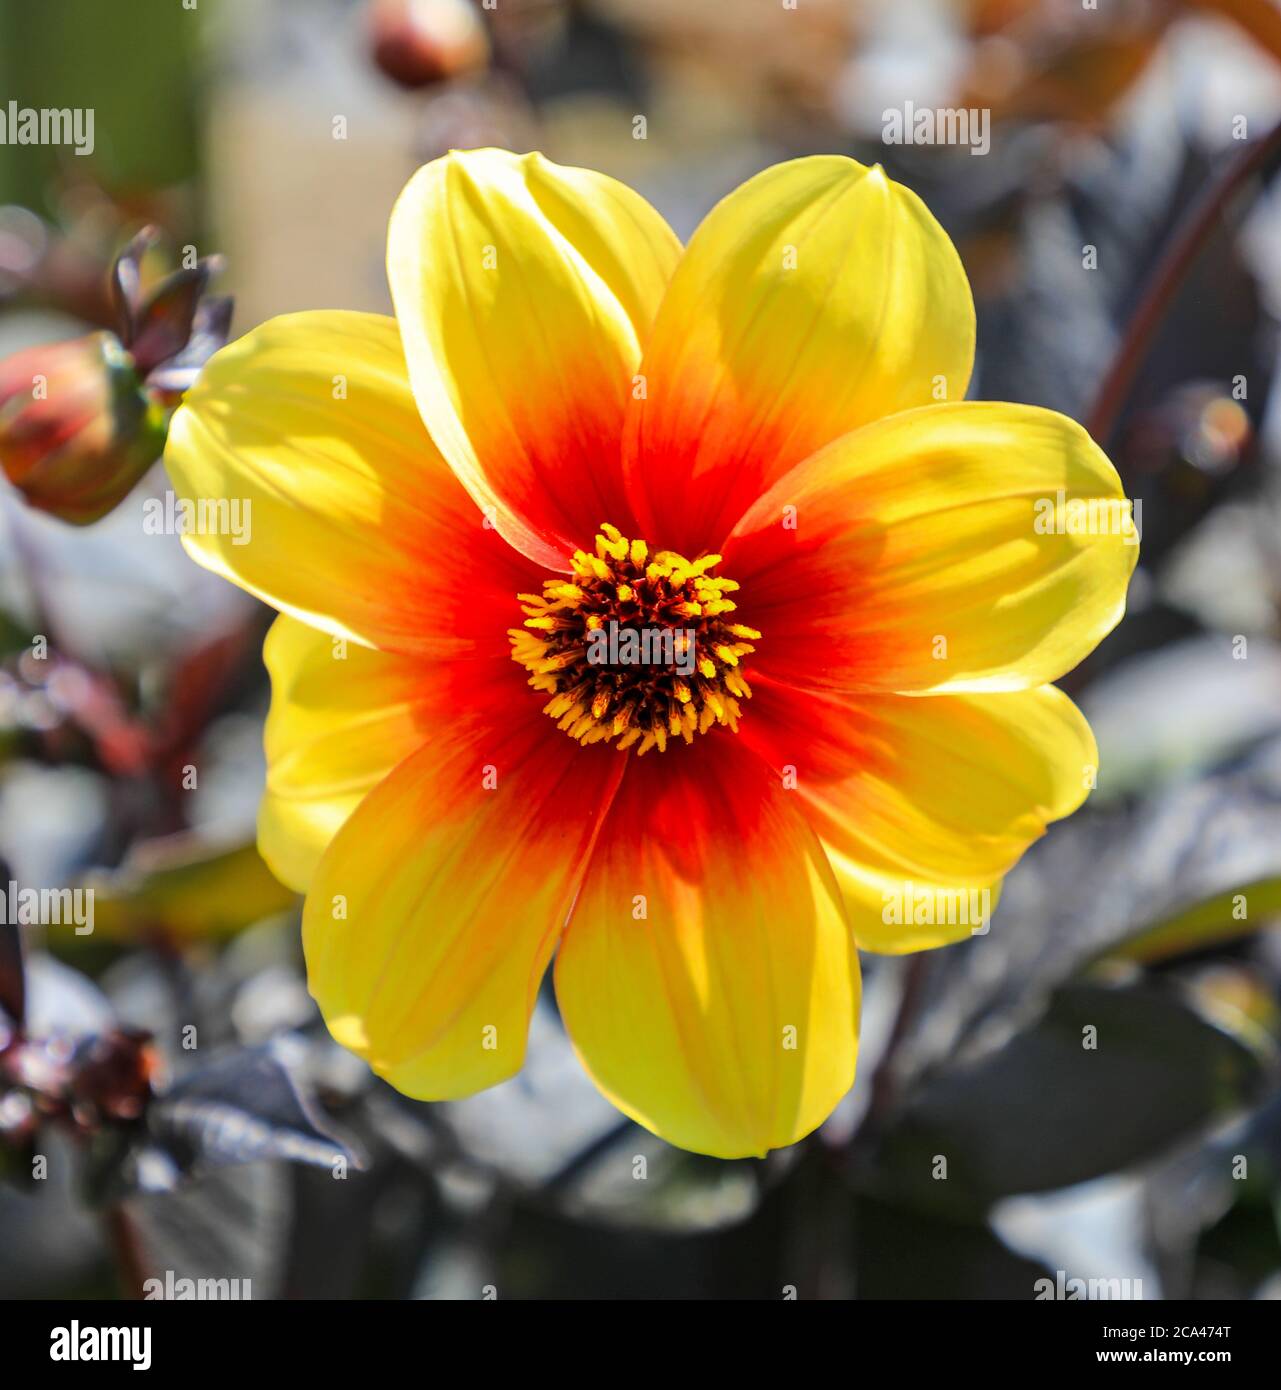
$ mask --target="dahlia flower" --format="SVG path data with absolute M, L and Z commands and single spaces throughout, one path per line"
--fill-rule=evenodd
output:
M 1052 684 L 1117 624 L 1138 550 L 1117 472 L 1079 425 L 1043 408 L 964 401 L 976 339 L 972 296 L 953 245 L 917 197 L 878 168 L 824 155 L 771 167 L 719 202 L 684 247 L 648 202 L 613 178 L 495 149 L 449 154 L 415 173 L 391 212 L 387 264 L 395 316 L 316 311 L 273 319 L 214 356 L 172 423 L 166 461 L 183 496 L 251 500 L 253 539 L 187 534 L 193 558 L 279 609 L 264 652 L 272 683 L 259 846 L 277 875 L 306 895 L 302 926 L 309 984 L 333 1036 L 406 1095 L 459 1098 L 517 1073 L 539 985 L 552 959 L 561 1018 L 587 1072 L 615 1106 L 676 1145 L 723 1157 L 757 1155 L 794 1142 L 823 1122 L 854 1081 L 860 998 L 858 951 L 907 952 L 966 938 L 976 926 L 955 904 L 989 892 L 1049 822 L 1073 812 L 1093 785 L 1097 755 L 1087 722 Z M 662 640 L 625 660 L 620 635 Z

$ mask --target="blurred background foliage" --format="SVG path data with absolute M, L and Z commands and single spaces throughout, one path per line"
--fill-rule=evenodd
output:
M 314 307 L 389 309 L 381 268 L 386 212 L 412 167 L 453 146 L 499 143 L 606 170 L 641 188 L 685 237 L 716 198 L 771 161 L 825 150 L 880 162 L 923 196 L 957 241 L 979 302 L 979 355 L 972 395 L 1051 405 L 1093 425 L 1142 507 L 1144 547 L 1125 623 L 1065 683 L 1094 723 L 1103 756 L 1098 792 L 1017 866 L 987 935 L 911 960 L 869 959 L 859 1085 L 818 1135 L 765 1161 L 726 1164 L 678 1152 L 617 1116 L 577 1068 L 548 995 L 540 1000 L 522 1077 L 463 1103 L 407 1102 L 329 1040 L 304 987 L 296 901 L 266 870 L 253 844 L 267 688 L 259 653 L 268 613 L 185 560 L 176 537 L 143 534 L 141 504 L 168 487 L 159 463 L 93 527 L 69 527 L 5 489 L 0 516 L 0 883 L 96 888 L 95 931 L 0 927 L 0 1174 L 0 1296 L 133 1295 L 151 1273 L 251 1279 L 254 1296 L 509 1297 L 1031 1297 L 1038 1276 L 1142 1280 L 1144 1297 L 1281 1297 L 1281 442 L 1275 351 L 1281 280 L 1276 124 L 1281 117 L 1281 4 L 1270 0 L 979 0 L 500 0 L 198 0 L 0 2 L 0 90 L 22 105 L 94 107 L 95 151 L 0 144 L 0 357 L 116 325 L 110 264 L 145 224 L 163 235 L 137 262 L 144 289 L 177 263 L 180 247 L 227 255 L 217 288 L 236 295 L 235 333 L 279 312 Z M 1211 221 L 1113 413 L 1099 399 L 1159 260 L 1202 195 L 1253 147 L 1259 156 Z M 990 109 L 991 151 L 882 144 L 882 111 L 905 103 Z

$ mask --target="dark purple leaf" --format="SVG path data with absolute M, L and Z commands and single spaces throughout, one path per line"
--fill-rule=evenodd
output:
M 137 312 L 141 298 L 141 280 L 140 267 L 142 259 L 158 242 L 159 234 L 156 228 L 149 226 L 144 228 L 132 238 L 117 258 L 112 268 L 111 291 L 120 326 L 120 337 L 127 343 L 133 336 Z
M 140 374 L 146 376 L 152 369 L 181 352 L 189 343 L 196 320 L 200 300 L 211 278 L 221 267 L 221 260 L 215 257 L 200 261 L 194 267 L 177 271 L 160 283 L 137 313 L 133 337 L 128 345 Z
M 153 1139 L 173 1156 L 184 1171 L 200 1170 L 271 1158 L 331 1167 L 340 1159 L 351 1168 L 362 1166 L 354 1153 L 325 1131 L 314 1106 L 301 1092 L 272 1045 L 233 1052 L 184 1077 L 149 1107 L 147 1122 Z

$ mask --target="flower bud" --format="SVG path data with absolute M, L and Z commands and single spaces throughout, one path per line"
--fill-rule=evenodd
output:
M 163 451 L 168 411 L 145 392 L 130 356 L 111 332 L 99 332 L 71 341 L 29 348 L 0 362 L 0 467 L 30 505 L 74 524 L 89 524 L 109 512 L 128 492 Z
M 480 69 L 488 62 L 490 47 L 487 32 L 473 0 L 375 0 L 370 9 L 369 24 L 374 62 L 387 77 L 402 86 L 411 89 L 432 85 Z

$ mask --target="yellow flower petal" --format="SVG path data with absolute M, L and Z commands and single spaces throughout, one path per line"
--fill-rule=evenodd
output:
M 998 903 L 1003 880 L 981 881 L 934 880 L 922 875 L 906 880 L 899 866 L 849 858 L 829 844 L 824 846 L 855 930 L 859 949 L 873 953 L 897 955 L 938 948 L 981 934 Z
M 962 266 L 948 238 L 916 195 L 875 169 L 838 156 L 816 156 L 774 166 L 746 183 L 718 204 L 697 230 L 670 284 L 644 355 L 645 398 L 630 403 L 625 461 L 643 531 L 688 554 L 716 548 L 757 495 L 805 457 L 838 437 L 883 415 L 940 400 L 962 399 L 973 360 L 975 328 L 972 298 Z
M 191 505 L 197 530 L 183 536 L 192 558 L 275 606 L 323 630 L 373 645 L 441 656 L 503 651 L 515 593 L 528 587 L 538 574 L 491 529 L 434 448 L 415 407 L 394 319 L 368 314 L 317 311 L 276 318 L 215 354 L 172 421 L 165 459 L 177 493 Z M 236 517 L 249 521 L 236 532 L 222 523 Z
M 632 392 L 643 340 L 681 248 L 673 233 L 645 200 L 622 184 L 597 173 L 554 165 L 537 154 L 520 156 L 493 149 L 452 153 L 421 168 L 404 189 L 391 214 L 387 272 L 419 408 L 437 444 L 477 502 L 492 509 L 498 529 L 512 544 L 548 569 L 563 568 L 575 548 L 589 545 L 601 520 L 628 528 L 619 461 L 624 406 Z
M 509 698 L 507 721 L 461 716 L 443 737 L 408 757 L 363 800 L 336 835 L 315 872 L 304 908 L 303 935 L 309 986 L 336 1040 L 357 1052 L 398 1090 L 419 1099 L 455 1098 L 497 1083 L 520 1069 L 535 994 L 576 892 L 592 841 L 625 761 L 610 748 L 579 748 L 553 728 L 533 699 L 524 707 Z M 524 689 L 511 662 L 513 697 Z
M 960 692 L 1014 690 L 1051 682 L 1079 663 L 1118 622 L 1138 553 L 1137 536 L 1116 471 L 1082 428 L 1062 415 L 1034 407 L 989 403 L 962 403 L 904 412 L 845 437 L 793 470 L 751 509 L 725 547 L 725 567 L 751 596 L 751 623 L 768 633 L 787 633 L 787 641 L 762 643 L 753 668 L 786 683 L 835 691 Z
M 272 699 L 264 733 L 268 778 L 258 820 L 258 848 L 276 876 L 299 892 L 304 892 L 324 849 L 357 805 L 397 764 L 427 741 L 434 713 L 440 714 L 440 664 L 382 652 L 332 637 L 283 614 L 274 623 L 264 644 L 264 660 L 272 679 Z
M 1074 813 L 1097 780 L 1097 749 L 1088 723 L 1068 697 L 1052 686 L 1000 694 L 911 697 L 888 695 L 829 697 L 779 687 L 758 678 L 742 735 L 793 787 L 813 828 L 823 841 L 843 888 L 858 944 L 863 949 L 898 952 L 957 941 L 984 927 L 999 881 L 1051 822 Z M 987 901 L 969 896 L 989 890 Z
M 564 1021 L 584 1065 L 603 1092 L 624 1112 L 675 1145 L 721 1157 L 756 1155 L 794 1142 L 822 1123 L 854 1081 L 860 985 L 857 956 L 829 867 L 799 809 L 761 762 L 728 737 L 652 760 L 631 760 L 593 858 L 557 959 L 556 990 Z

